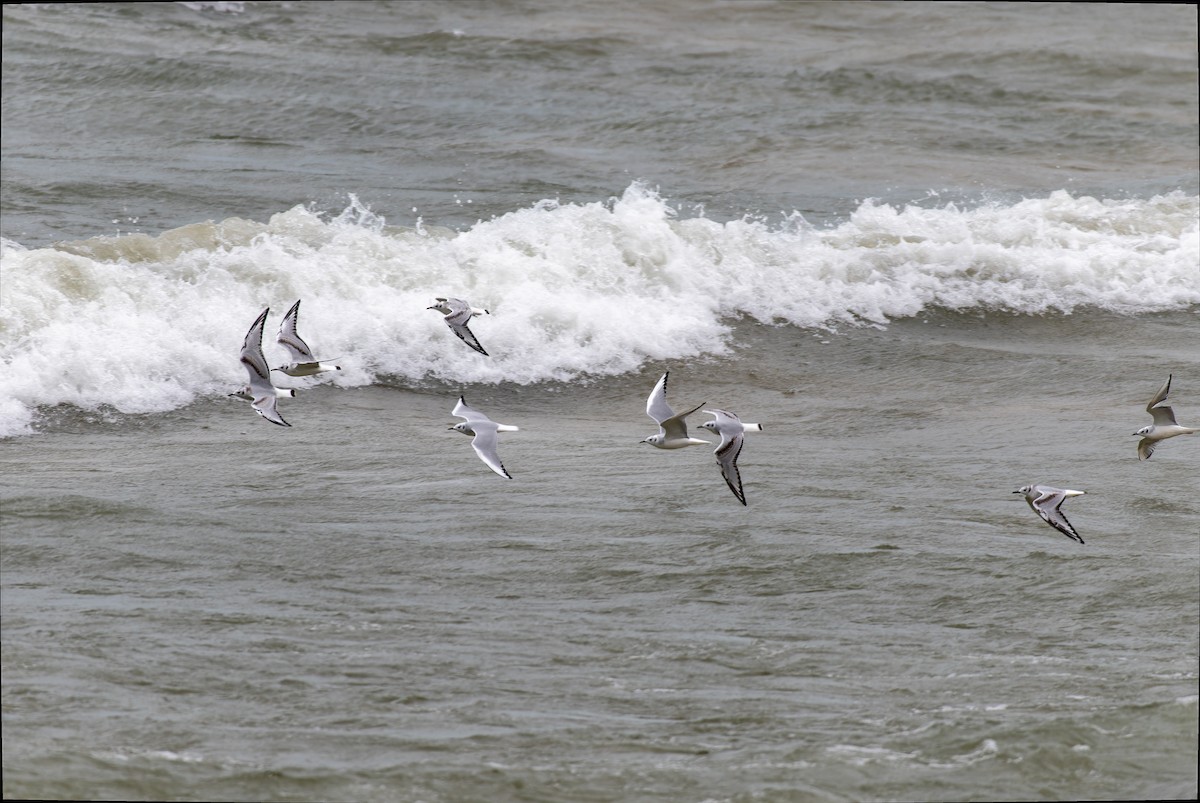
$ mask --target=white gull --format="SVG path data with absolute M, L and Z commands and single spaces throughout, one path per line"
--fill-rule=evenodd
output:
M 277 342 L 289 352 L 292 362 L 286 365 L 273 369 L 294 377 L 302 377 L 330 371 L 341 370 L 340 365 L 316 360 L 310 348 L 297 332 L 297 324 L 300 300 L 297 300 L 284 317 L 277 336 Z
M 702 411 L 714 416 L 714 420 L 702 423 L 700 427 L 720 434 L 721 442 L 714 451 L 723 477 L 734 494 L 743 505 L 747 505 L 737 460 L 743 446 L 744 434 L 749 431 L 762 431 L 762 425 L 755 423 L 743 423 L 738 416 L 727 411 L 713 409 Z
M 1161 403 L 1167 399 L 1173 375 L 1169 375 L 1168 379 L 1146 406 L 1146 410 L 1152 415 L 1154 423 L 1136 431 L 1133 435 L 1142 437 L 1137 446 L 1137 452 L 1140 460 L 1150 459 L 1159 441 L 1180 435 L 1197 433 L 1197 429 L 1178 425 L 1172 407 Z
M 498 455 L 498 432 L 520 431 L 518 427 L 494 422 L 481 412 L 472 408 L 465 403 L 465 398 L 461 395 L 451 414 L 466 420 L 461 423 L 453 425 L 449 428 L 473 437 L 472 446 L 482 461 L 496 473 L 503 477 L 511 479 L 512 477 L 504 467 Z
M 683 413 L 676 415 L 666 400 L 666 389 L 669 372 L 665 372 L 655 386 L 647 400 L 646 412 L 660 427 L 660 432 L 640 441 L 662 449 L 677 449 L 692 445 L 712 445 L 708 441 L 690 437 L 687 432 L 686 417 L 703 407 L 703 403 Z
M 1066 498 L 1085 494 L 1085 491 L 1062 489 L 1032 483 L 1012 492 L 1022 494 L 1029 505 L 1040 517 L 1057 530 L 1081 544 L 1085 543 L 1062 512 L 1060 508 Z
M 278 425 L 290 427 L 277 410 L 277 398 L 286 395 L 294 395 L 294 391 L 275 388 L 270 379 L 270 373 L 261 346 L 261 341 L 266 318 L 269 312 L 269 307 L 262 311 L 246 334 L 240 356 L 241 363 L 246 367 L 250 382 L 234 395 L 240 398 L 250 398 L 252 406 L 263 418 Z
M 437 297 L 436 304 L 427 308 L 443 313 L 444 319 L 451 330 L 470 347 L 485 356 L 489 356 L 477 339 L 469 329 L 467 323 L 472 317 L 490 313 L 485 309 L 471 307 L 469 303 L 462 299 Z

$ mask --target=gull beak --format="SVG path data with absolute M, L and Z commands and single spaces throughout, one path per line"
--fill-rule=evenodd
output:
M 1011 492 L 1015 494 L 1019 494 L 1022 492 L 1019 490 L 1015 490 Z

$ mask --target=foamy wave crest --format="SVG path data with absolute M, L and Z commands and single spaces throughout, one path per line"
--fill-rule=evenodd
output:
M 3 241 L 0 310 L 0 351 L 6 379 L 0 390 L 0 436 L 28 431 L 40 406 L 64 404 L 132 413 L 171 410 L 208 394 L 225 394 L 246 380 L 237 356 L 244 333 L 263 306 L 272 307 L 264 347 L 272 366 L 285 362 L 273 336 L 281 315 L 296 298 L 303 299 L 300 331 L 320 357 L 337 358 L 345 369 L 332 380 L 347 387 L 383 381 L 534 382 L 635 371 L 645 362 L 725 352 L 736 317 L 806 327 L 885 322 L 935 307 L 955 310 L 982 308 L 1026 315 L 1093 307 L 1130 313 L 1177 309 L 1200 303 L 1198 198 L 1178 193 L 1142 200 L 1105 201 L 1058 192 L 1046 198 L 969 209 L 890 206 L 867 200 L 841 225 L 817 229 L 796 213 L 775 225 L 754 218 L 728 222 L 681 216 L 658 194 L 637 183 L 609 202 L 577 205 L 546 201 L 460 231 L 391 227 L 356 201 L 333 219 L 298 206 L 261 223 L 237 219 L 190 225 L 155 236 L 131 234 L 30 249 Z M 471 323 L 491 358 L 472 353 L 427 306 L 442 295 L 461 296 L 493 313 Z

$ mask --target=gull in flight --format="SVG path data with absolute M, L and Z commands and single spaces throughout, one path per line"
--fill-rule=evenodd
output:
M 1162 404 L 1167 399 L 1173 374 L 1168 379 L 1146 406 L 1146 411 L 1152 415 L 1154 423 L 1138 430 L 1133 435 L 1142 437 L 1137 446 L 1137 452 L 1140 460 L 1150 459 L 1159 441 L 1179 435 L 1197 433 L 1197 429 L 1178 425 L 1172 407 Z
M 270 373 L 261 346 L 262 334 L 269 308 L 265 308 L 247 332 L 240 355 L 240 362 L 246 366 L 250 383 L 232 396 L 250 399 L 253 408 L 266 420 L 281 426 L 291 426 L 277 411 L 277 399 L 282 396 L 294 396 L 294 390 L 280 389 L 275 388 L 270 379 Z
M 255 397 L 251 395 L 251 388 L 247 385 L 235 392 L 228 394 L 228 396 L 248 401 L 253 401 Z M 294 397 L 296 393 L 295 389 L 277 387 L 275 390 L 277 398 L 285 398 Z
M 736 462 L 743 445 L 744 433 L 751 431 L 762 431 L 762 426 L 756 423 L 744 424 L 737 415 L 723 410 L 704 410 L 703 412 L 713 415 L 715 420 L 703 422 L 700 426 L 720 435 L 721 440 L 714 452 L 723 477 L 734 494 L 743 505 L 747 505 L 739 469 Z
M 297 332 L 297 323 L 300 301 L 298 299 L 283 318 L 276 341 L 291 354 L 292 363 L 273 369 L 294 377 L 310 376 L 327 371 L 341 370 L 340 366 L 331 363 L 318 361 L 314 357 L 311 350 Z
M 484 355 L 489 356 L 477 339 L 469 329 L 467 323 L 472 317 L 490 313 L 485 309 L 471 307 L 465 300 L 456 298 L 445 298 L 437 297 L 435 305 L 426 308 L 442 312 L 445 320 L 451 331 L 476 351 Z
M 1062 512 L 1060 508 L 1066 498 L 1085 494 L 1084 491 L 1061 489 L 1043 485 L 1027 485 L 1013 492 L 1023 495 L 1030 506 L 1043 520 L 1068 537 L 1083 544 L 1084 542 Z
M 484 414 L 468 406 L 461 394 L 452 414 L 465 420 L 461 423 L 453 425 L 449 428 L 473 437 L 472 446 L 482 461 L 496 473 L 505 478 L 512 478 L 501 462 L 497 452 L 498 440 L 498 432 L 520 431 L 517 426 L 499 424 L 491 420 Z
M 692 445 L 711 445 L 709 441 L 689 437 L 685 418 L 703 407 L 703 403 L 677 416 L 666 400 L 666 388 L 669 372 L 663 374 L 648 398 L 646 412 L 660 427 L 660 432 L 640 441 L 662 449 L 677 449 Z

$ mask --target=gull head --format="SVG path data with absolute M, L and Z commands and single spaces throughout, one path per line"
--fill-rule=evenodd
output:
M 1031 491 L 1033 486 L 1026 485 L 1017 490 L 1011 492 L 1017 494 L 1028 495 Z
M 701 428 L 715 432 L 717 431 L 716 424 L 716 419 L 704 422 L 699 425 Z
M 469 422 L 462 422 L 448 426 L 449 430 L 457 431 L 468 436 L 474 436 L 475 434 L 474 430 L 470 427 Z
M 1150 434 L 1154 429 L 1154 425 L 1148 425 L 1131 434 L 1134 436 L 1146 436 Z
M 657 445 L 665 441 L 665 436 L 661 433 L 643 439 L 640 443 L 648 443 L 652 445 Z

